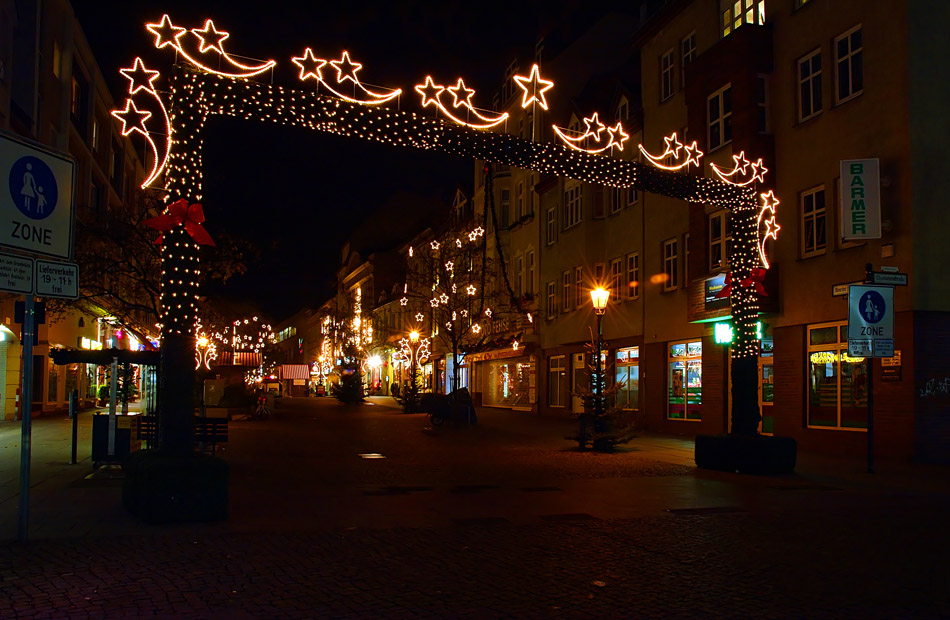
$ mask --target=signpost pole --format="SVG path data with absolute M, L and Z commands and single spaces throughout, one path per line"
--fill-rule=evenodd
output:
M 868 363 L 867 374 L 867 386 L 868 390 L 867 399 L 868 416 L 867 431 L 867 473 L 874 473 L 873 460 L 873 409 L 874 357 L 866 358 Z
M 29 525 L 29 503 L 31 448 L 31 412 L 33 368 L 32 357 L 33 334 L 35 329 L 34 312 L 34 296 L 26 293 L 25 298 L 22 337 L 23 356 L 22 361 L 21 443 L 20 478 L 18 526 L 18 538 L 20 542 L 27 542 Z

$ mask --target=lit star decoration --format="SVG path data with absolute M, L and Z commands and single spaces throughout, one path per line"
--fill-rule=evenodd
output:
M 379 92 L 369 89 L 361 83 L 356 74 L 362 69 L 362 64 L 351 60 L 348 51 L 343 51 L 340 60 L 329 60 L 315 57 L 311 48 L 307 47 L 302 56 L 292 58 L 292 62 L 300 69 L 299 79 L 304 82 L 311 77 L 328 90 L 335 96 L 346 101 L 370 106 L 374 106 L 386 103 L 401 95 L 401 89 L 389 89 L 385 92 Z M 323 72 L 328 63 L 336 72 L 335 78 L 327 79 Z M 344 88 L 353 89 L 353 95 L 347 95 L 339 89 Z M 348 80 L 352 84 L 344 85 Z
M 748 161 L 743 150 L 737 155 L 732 156 L 735 163 L 733 170 L 727 172 L 714 163 L 709 164 L 715 174 L 723 181 L 730 184 L 738 186 L 748 186 L 755 182 L 764 182 L 764 174 L 769 170 L 764 166 L 762 158 L 753 163 Z M 743 179 L 750 165 L 752 169 L 752 174 L 747 178 Z
M 437 241 L 432 241 L 430 245 L 431 249 L 434 250 L 438 250 L 440 246 L 439 242 Z
M 155 87 L 154 82 L 160 75 L 159 71 L 147 69 L 141 58 L 136 57 L 132 68 L 120 69 L 120 74 L 130 81 L 128 91 L 132 97 L 138 96 L 140 103 L 161 113 L 164 120 L 164 134 L 165 145 L 164 154 L 159 157 L 159 150 L 151 133 L 145 124 L 153 115 L 151 111 L 139 111 L 133 100 L 128 98 L 125 111 L 114 110 L 110 113 L 123 123 L 122 133 L 127 136 L 130 131 L 137 131 L 143 135 L 152 152 L 152 169 L 140 187 L 145 189 L 157 178 L 166 167 L 171 149 L 171 124 L 166 108 Z M 138 114 L 140 122 L 126 132 L 129 125 L 127 116 Z
M 467 88 L 460 77 L 455 87 L 447 87 L 435 83 L 431 75 L 425 77 L 425 82 L 414 87 L 422 98 L 422 108 L 431 105 L 436 108 L 446 117 L 456 123 L 475 129 L 487 129 L 495 126 L 507 120 L 510 115 L 506 112 L 492 116 L 483 114 L 472 104 L 471 100 L 475 93 L 474 89 Z M 451 109 L 443 103 L 441 97 L 447 91 L 452 97 Z M 453 110 L 464 108 L 466 119 L 460 118 Z
M 599 120 L 599 116 L 596 111 L 591 117 L 583 119 L 585 124 L 585 132 L 579 136 L 573 137 L 569 136 L 564 129 L 555 125 L 554 130 L 557 136 L 570 148 L 592 154 L 599 154 L 614 148 L 620 151 L 624 148 L 624 143 L 630 136 L 624 132 L 620 121 L 616 125 L 608 128 Z M 609 139 L 603 142 L 602 135 L 606 131 Z M 582 145 L 594 142 L 594 146 L 586 147 Z
M 172 25 L 169 15 L 164 14 L 160 23 L 151 23 L 146 25 L 147 29 L 156 36 L 155 47 L 160 49 L 171 46 L 185 59 L 196 67 L 206 72 L 226 77 L 237 78 L 252 78 L 272 68 L 277 64 L 273 59 L 257 65 L 248 65 L 240 62 L 223 49 L 223 41 L 230 37 L 227 32 L 217 30 L 210 19 L 206 21 L 204 29 L 187 29 Z M 210 66 L 219 64 L 218 59 L 222 60 L 234 71 L 224 71 L 215 69 Z M 205 63 L 201 57 L 207 54 L 219 57 L 213 60 L 207 59 L 211 64 Z M 184 36 L 189 32 L 195 36 L 191 37 Z M 182 41 L 187 41 L 187 45 Z
M 454 263 L 451 261 L 447 261 L 445 264 L 445 269 L 448 271 L 452 271 L 454 268 Z
M 422 322 L 424 319 L 424 315 L 420 312 L 415 315 L 416 322 Z
M 144 124 L 151 116 L 151 112 L 139 110 L 132 99 L 127 99 L 125 110 L 115 110 L 110 113 L 122 123 L 121 134 L 126 137 L 135 130 L 144 136 L 148 137 L 148 131 Z
M 476 293 L 476 288 L 474 284 L 471 284 L 466 287 L 466 291 L 468 295 L 474 296 Z
M 677 134 L 673 133 L 671 136 L 664 138 L 666 147 L 663 153 L 658 156 L 653 155 L 646 150 L 642 144 L 639 145 L 639 149 L 645 158 L 653 165 L 658 168 L 671 171 L 677 171 L 686 168 L 691 164 L 699 166 L 699 160 L 703 156 L 703 152 L 699 149 L 697 141 L 693 141 L 690 145 L 684 146 L 677 138 Z M 668 156 L 678 163 L 669 165 L 662 163 Z M 685 161 L 679 161 L 681 148 L 686 155 Z
M 762 206 L 757 219 L 757 226 L 756 230 L 759 231 L 763 222 L 766 224 L 766 233 L 759 238 L 757 245 L 760 260 L 765 269 L 770 268 L 765 249 L 765 242 L 770 238 L 777 240 L 777 234 L 781 227 L 776 220 L 776 208 L 780 202 L 775 196 L 773 191 L 770 190 L 766 193 L 759 194 L 762 200 Z M 765 219 L 766 212 L 770 213 L 771 217 Z
M 526 108 L 534 102 L 536 102 L 545 110 L 549 109 L 544 94 L 554 86 L 553 81 L 546 80 L 541 78 L 538 64 L 534 63 L 532 67 L 529 76 L 523 76 L 517 75 L 513 76 L 514 82 L 523 90 L 522 107 Z
M 406 306 L 408 302 L 408 298 L 406 297 L 402 297 L 399 301 L 400 305 L 402 306 Z

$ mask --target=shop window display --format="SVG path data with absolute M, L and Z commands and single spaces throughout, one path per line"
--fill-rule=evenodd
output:
M 679 420 L 702 420 L 702 341 L 694 341 L 671 344 L 669 350 L 669 377 L 668 418 Z

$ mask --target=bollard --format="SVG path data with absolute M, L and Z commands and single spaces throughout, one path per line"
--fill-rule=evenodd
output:
M 69 399 L 68 403 L 72 429 L 71 432 L 71 451 L 70 464 L 77 464 L 77 449 L 78 419 L 77 402 L 78 390 L 74 390 L 69 393 Z

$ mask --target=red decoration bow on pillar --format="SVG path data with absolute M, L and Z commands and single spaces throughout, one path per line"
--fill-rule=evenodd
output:
M 159 216 L 145 220 L 144 224 L 163 233 L 183 223 L 185 229 L 196 243 L 201 244 L 215 246 L 214 241 L 201 224 L 205 221 L 202 206 L 197 203 L 189 205 L 186 200 L 182 198 L 169 205 L 166 212 Z M 163 240 L 163 234 L 155 242 L 161 244 Z
M 737 283 L 744 288 L 754 288 L 756 292 L 764 296 L 768 296 L 763 284 L 766 271 L 764 268 L 753 268 L 750 272 L 749 277 L 742 279 Z M 715 296 L 715 298 L 728 298 L 731 294 L 731 290 L 733 282 L 732 272 L 728 272 L 725 277 L 723 287 Z

